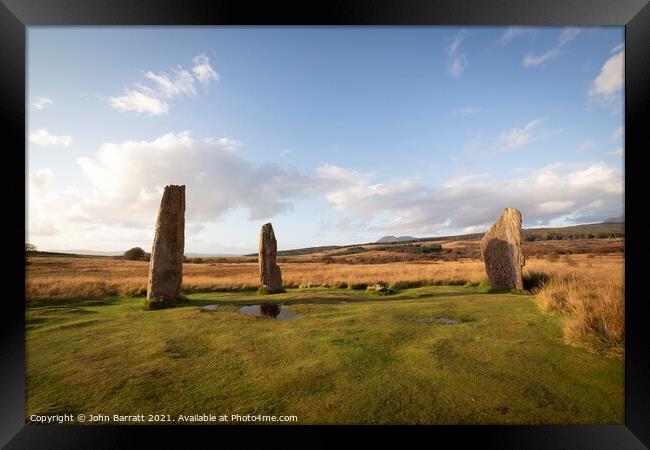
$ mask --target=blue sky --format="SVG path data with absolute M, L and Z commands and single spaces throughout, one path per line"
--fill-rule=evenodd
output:
M 623 28 L 391 27 L 336 27 L 28 28 L 28 241 L 43 249 L 88 249 L 118 251 L 137 245 L 149 249 L 161 190 L 165 184 L 187 184 L 187 252 L 236 253 L 255 251 L 260 225 L 272 221 L 281 248 L 373 241 L 386 234 L 424 236 L 483 231 L 507 205 L 521 209 L 525 227 L 595 222 L 623 213 Z

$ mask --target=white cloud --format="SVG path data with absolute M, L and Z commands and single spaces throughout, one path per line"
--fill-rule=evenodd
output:
M 32 106 L 37 110 L 42 110 L 47 106 L 52 104 L 53 102 L 50 98 L 44 97 L 38 97 L 32 102 Z
M 455 163 L 467 168 L 478 162 L 506 152 L 517 150 L 535 142 L 541 141 L 547 138 L 551 135 L 551 131 L 540 128 L 544 120 L 540 118 L 536 118 L 522 126 L 516 127 L 501 133 L 495 138 L 490 141 L 485 139 L 481 136 L 476 136 L 466 143 L 463 147 L 463 154 L 459 156 L 451 156 L 450 159 Z
M 599 74 L 592 84 L 588 92 L 590 97 L 606 101 L 615 99 L 622 89 L 624 81 L 624 50 L 621 50 L 613 56 L 608 59 L 603 66 Z
M 219 76 L 210 65 L 207 56 L 199 55 L 192 59 L 194 64 L 191 72 L 178 65 L 172 72 L 171 76 L 164 72 L 156 73 L 149 71 L 144 73 L 145 79 L 151 84 L 148 86 L 137 82 L 134 89 L 125 89 L 125 94 L 117 97 L 110 97 L 108 101 L 109 105 L 119 111 L 133 111 L 139 113 L 145 113 L 151 116 L 156 116 L 168 113 L 171 105 L 165 100 L 183 96 L 195 97 L 197 93 L 195 86 L 195 80 L 207 85 L 211 80 L 217 81 Z
M 53 189 L 52 172 L 31 174 L 32 188 L 29 201 L 30 209 L 28 216 L 31 223 L 50 224 L 56 229 L 77 230 L 81 233 L 93 227 L 127 227 L 147 229 L 153 225 L 164 185 L 183 184 L 187 186 L 187 225 L 215 221 L 230 211 L 243 209 L 251 220 L 266 219 L 292 208 L 294 199 L 331 192 L 335 187 L 353 186 L 367 182 L 369 176 L 350 169 L 332 165 L 322 165 L 310 175 L 302 175 L 294 169 L 284 168 L 272 163 L 254 164 L 245 159 L 236 149 L 242 144 L 233 138 L 215 138 L 196 139 L 188 132 L 166 134 L 150 141 L 131 141 L 103 144 L 93 156 L 80 158 L 78 163 L 89 187 L 82 192 Z M 32 232 L 44 229 L 40 225 L 31 228 Z M 35 195 L 40 197 L 38 202 L 32 201 Z
M 235 208 L 245 208 L 252 219 L 267 218 L 291 208 L 291 202 L 287 199 L 297 192 L 307 191 L 304 177 L 273 164 L 255 165 L 242 158 L 238 152 L 232 150 L 241 144 L 229 138 L 213 139 L 194 139 L 189 132 L 169 133 L 151 141 L 129 141 L 118 144 L 105 143 L 94 157 L 79 159 L 82 171 L 93 186 L 94 197 L 84 205 L 89 217 L 95 217 L 105 223 L 109 221 L 124 224 L 149 224 L 154 216 L 163 187 L 168 184 L 187 184 L 188 208 L 188 221 L 210 221 Z
M 243 158 L 236 150 L 242 143 L 230 138 L 218 138 L 194 139 L 189 132 L 166 134 L 150 141 L 131 141 L 103 144 L 93 156 L 77 160 L 88 186 L 80 190 L 55 188 L 52 171 L 33 172 L 29 175 L 28 222 L 29 235 L 39 246 L 60 247 L 63 241 L 68 248 L 112 249 L 150 242 L 163 188 L 169 184 L 183 184 L 187 186 L 187 230 L 199 230 L 205 223 L 221 221 L 222 216 L 232 211 L 243 210 L 251 220 L 267 219 L 292 208 L 294 200 L 315 195 L 323 195 L 337 188 L 357 185 L 368 180 L 367 176 L 354 170 L 332 165 L 323 165 L 308 176 L 272 163 L 254 164 Z
M 533 55 L 525 55 L 522 65 L 525 67 L 537 66 L 542 64 L 548 60 L 553 58 L 557 56 L 561 53 L 559 49 L 554 48 L 539 56 Z
M 138 113 L 146 113 L 152 116 L 156 116 L 166 114 L 169 110 L 169 105 L 165 102 L 152 95 L 149 94 L 142 90 L 132 90 L 126 89 L 124 96 L 114 97 L 109 98 L 109 102 L 110 106 L 119 111 L 134 111 Z
M 570 217 L 575 219 L 598 220 L 622 209 L 623 201 L 623 183 L 621 174 L 601 162 L 588 166 L 577 166 L 565 164 L 555 164 L 531 173 L 528 177 L 505 181 L 493 181 L 484 175 L 450 182 L 438 187 L 428 187 L 414 179 L 402 179 L 373 184 L 369 181 L 352 186 L 344 187 L 328 194 L 327 198 L 334 207 L 344 212 L 361 216 L 368 220 L 374 217 L 390 216 L 394 218 L 373 227 L 376 229 L 401 233 L 437 233 L 458 232 L 469 229 L 484 229 L 497 218 L 504 207 L 511 206 L 521 209 L 526 224 L 545 224 L 562 217 Z
M 51 169 L 43 169 L 28 173 L 28 179 L 26 205 L 28 209 L 27 220 L 27 232 L 30 237 L 48 237 L 57 235 L 66 228 L 68 221 L 76 215 L 79 209 L 76 199 L 79 195 L 71 189 L 55 190 L 54 185 L 54 175 Z
M 461 51 L 460 47 L 467 34 L 467 30 L 461 29 L 453 38 L 446 51 L 449 58 L 449 72 L 454 78 L 458 78 L 465 70 L 469 64 L 468 60 L 465 54 Z
M 611 139 L 613 140 L 622 139 L 624 135 L 624 127 L 622 126 L 620 127 L 619 127 L 612 132 Z
M 578 149 L 578 153 L 583 153 L 587 151 L 592 148 L 593 148 L 594 144 L 592 140 L 590 139 L 584 141 L 579 145 Z
M 624 42 L 616 46 L 611 50 L 611 53 L 617 53 L 623 50 L 624 50 L 625 45 Z
M 219 81 L 219 75 L 211 66 L 209 62 L 209 58 L 205 55 L 199 55 L 192 59 L 194 64 L 192 70 L 199 81 L 203 83 L 207 83 L 211 80 Z
M 513 150 L 527 145 L 531 143 L 545 138 L 548 134 L 547 132 L 538 132 L 537 130 L 542 121 L 543 120 L 538 118 L 531 121 L 522 127 L 512 129 L 500 135 L 496 144 L 497 148 L 505 150 Z
M 69 147 L 72 142 L 71 136 L 67 135 L 57 135 L 49 133 L 46 129 L 38 129 L 33 131 L 29 135 L 29 141 L 34 144 L 42 146 L 58 146 Z
M 510 26 L 501 36 L 497 42 L 499 45 L 504 46 L 506 45 L 515 38 L 527 34 L 533 34 L 535 29 L 528 27 Z
M 623 176 L 603 163 L 587 165 L 555 164 L 516 179 L 505 181 L 497 180 L 489 173 L 472 174 L 454 179 L 437 186 L 428 186 L 416 178 L 400 178 L 379 183 L 374 173 L 325 163 L 308 175 L 270 163 L 253 164 L 232 148 L 242 144 L 231 138 L 195 138 L 188 132 L 166 134 L 152 140 L 103 144 L 93 156 L 79 159 L 79 166 L 89 185 L 85 189 L 55 188 L 53 172 L 47 170 L 34 172 L 29 175 L 28 222 L 29 239 L 39 246 L 54 248 L 52 243 L 63 242 L 71 248 L 98 248 L 119 249 L 135 243 L 150 244 L 163 186 L 170 184 L 187 185 L 187 231 L 198 232 L 206 223 L 222 221 L 224 215 L 237 210 L 245 212 L 250 220 L 265 220 L 292 208 L 295 201 L 312 196 L 322 197 L 350 223 L 363 223 L 372 231 L 389 231 L 394 234 L 459 232 L 465 229 L 479 229 L 494 221 L 504 206 L 521 208 L 526 223 L 546 223 L 559 218 L 579 220 L 615 216 L 622 207 Z M 533 120 L 520 129 L 529 131 L 537 127 Z M 514 139 L 515 146 L 522 140 Z
M 558 46 L 563 47 L 567 43 L 575 39 L 582 30 L 579 28 L 572 27 L 568 27 L 563 30 L 558 38 Z
M 472 106 L 465 106 L 467 107 L 459 108 L 453 111 L 454 115 L 463 115 L 461 116 L 473 115 L 477 114 L 480 112 L 480 108 Z
M 157 90 L 161 95 L 167 98 L 171 98 L 182 95 L 195 96 L 196 94 L 196 90 L 194 86 L 194 79 L 191 73 L 179 66 L 174 71 L 174 76 L 172 80 L 166 73 L 157 74 L 150 71 L 146 72 L 144 77 L 154 82 Z
M 575 39 L 582 30 L 580 28 L 568 27 L 563 29 L 563 30 L 558 37 L 556 45 L 546 52 L 541 55 L 535 55 L 529 54 L 524 57 L 522 64 L 525 67 L 531 67 L 538 66 L 549 60 L 559 56 L 562 52 L 562 48 L 568 43 Z

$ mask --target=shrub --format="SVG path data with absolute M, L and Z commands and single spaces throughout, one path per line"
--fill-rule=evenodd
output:
M 134 247 L 126 251 L 123 256 L 123 259 L 128 260 L 142 260 L 144 259 L 146 254 L 144 250 L 142 248 L 138 247 Z
M 371 295 L 379 295 L 381 296 L 386 295 L 390 295 L 394 293 L 394 291 L 390 288 L 383 284 L 378 283 L 373 285 L 368 285 L 366 289 L 366 294 Z
M 603 353 L 615 356 L 623 356 L 625 334 L 624 325 L 624 281 L 614 276 L 595 276 L 588 278 L 573 271 L 556 277 L 537 291 L 536 300 L 541 308 L 546 311 L 558 313 L 564 317 L 564 339 L 569 344 L 584 348 L 589 351 Z

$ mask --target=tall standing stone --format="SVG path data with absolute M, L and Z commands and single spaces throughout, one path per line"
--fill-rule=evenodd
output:
M 185 202 L 185 186 L 170 185 L 165 187 L 158 214 L 154 240 L 150 259 L 150 263 L 147 296 L 149 307 L 154 308 L 173 304 L 179 297 L 182 280 L 182 268 L 184 252 Z
M 282 282 L 281 271 L 276 262 L 277 250 L 277 243 L 271 223 L 267 223 L 262 226 L 260 235 L 258 259 L 259 259 L 260 279 L 262 286 L 265 286 L 270 293 L 278 292 L 282 291 Z
M 514 208 L 506 208 L 498 219 L 486 233 L 480 243 L 481 253 L 490 285 L 494 289 L 518 289 L 523 290 L 523 284 L 522 269 L 525 264 L 525 259 L 521 249 L 521 232 L 522 220 L 520 211 Z

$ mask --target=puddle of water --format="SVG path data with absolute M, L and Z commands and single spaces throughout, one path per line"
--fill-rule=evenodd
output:
M 218 306 L 217 304 L 209 304 L 211 305 L 206 305 L 200 308 L 201 310 L 206 311 L 213 311 L 217 310 Z
M 408 319 L 410 320 L 417 323 L 430 323 L 434 320 L 429 318 L 416 317 L 412 317 Z
M 452 319 L 445 317 L 430 318 L 420 317 L 412 317 L 408 319 L 417 323 L 428 323 L 439 322 L 445 324 L 456 324 L 460 322 L 460 321 Z
M 452 319 L 444 317 L 438 317 L 436 320 L 445 324 L 454 324 L 459 323 L 459 321 Z
M 265 304 L 259 305 L 249 305 L 239 308 L 239 311 L 246 314 L 264 317 L 268 317 L 280 320 L 284 320 L 294 318 L 298 318 L 303 316 L 303 314 L 297 313 L 292 313 L 288 312 L 288 308 L 283 305 Z

